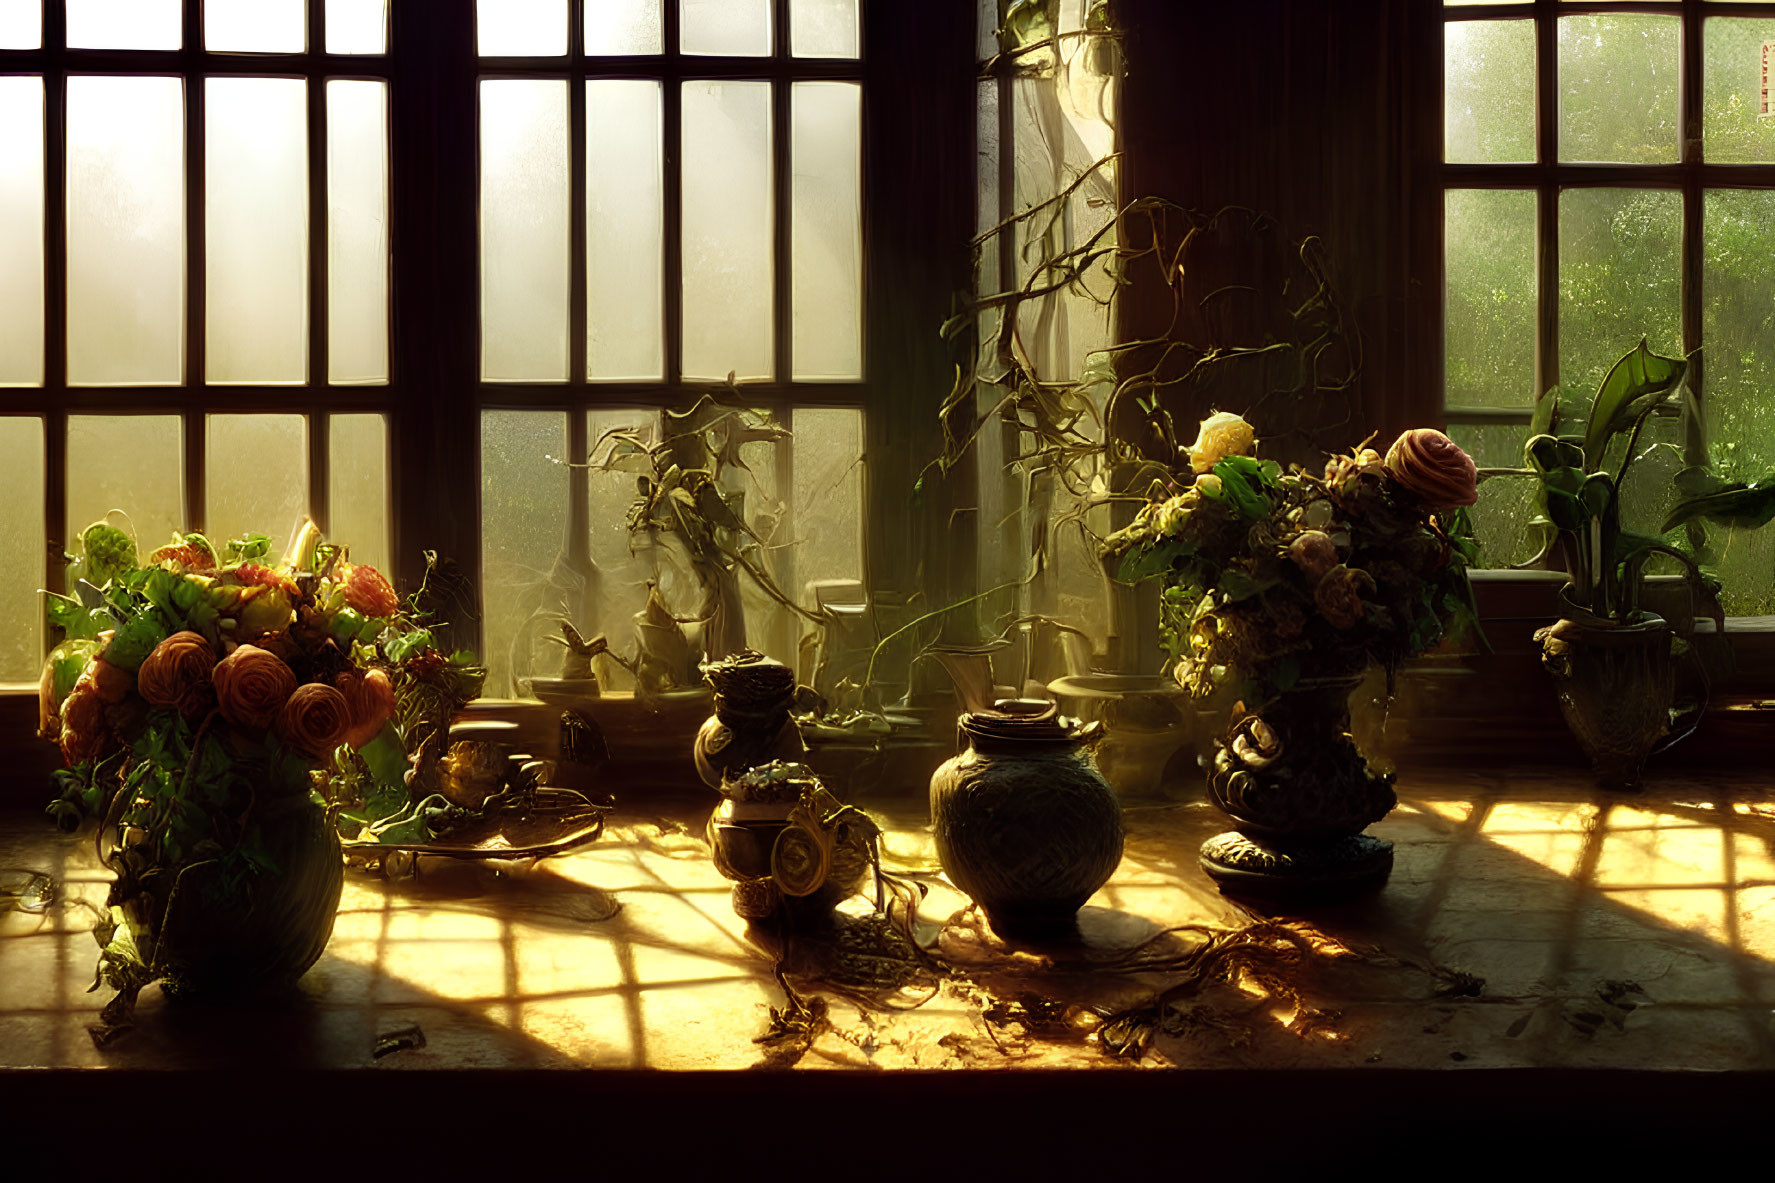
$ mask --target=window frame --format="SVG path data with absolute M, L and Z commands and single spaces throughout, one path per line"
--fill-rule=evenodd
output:
M 1682 203 L 1679 310 L 1683 353 L 1692 355 L 1702 344 L 1704 194 L 1713 189 L 1775 189 L 1775 164 L 1710 164 L 1703 159 L 1702 133 L 1704 48 L 1703 25 L 1710 17 L 1775 18 L 1775 3 L 1723 3 L 1718 0 L 1668 0 L 1658 3 L 1576 3 L 1569 0 L 1535 0 L 1525 4 L 1441 5 L 1435 17 L 1434 181 L 1432 192 L 1437 314 L 1433 353 L 1441 419 L 1446 426 L 1529 425 L 1534 402 L 1517 409 L 1450 404 L 1446 382 L 1447 292 L 1445 225 L 1446 193 L 1458 189 L 1504 189 L 1534 192 L 1537 196 L 1534 397 L 1559 384 L 1559 197 L 1565 189 L 1590 188 L 1658 189 L 1679 193 Z M 1558 158 L 1558 19 L 1608 13 L 1675 16 L 1680 19 L 1678 103 L 1679 160 L 1671 164 L 1565 163 Z M 1531 20 L 1536 32 L 1536 161 L 1525 163 L 1448 163 L 1444 125 L 1446 28 L 1450 22 Z M 1687 378 L 1698 400 L 1705 407 L 1705 353 L 1693 356 Z
M 325 0 L 309 0 L 306 13 L 306 48 L 300 53 L 226 53 L 203 49 L 202 0 L 180 0 L 181 46 L 178 50 L 70 49 L 66 45 L 65 4 L 48 0 L 41 5 L 42 39 L 36 50 L 0 50 L 0 74 L 42 78 L 44 89 L 44 365 L 42 385 L 0 391 L 0 414 L 41 419 L 45 438 L 45 538 L 43 588 L 65 592 L 65 549 L 81 524 L 67 521 L 69 416 L 82 414 L 179 416 L 181 423 L 183 517 L 188 529 L 204 531 L 208 507 L 206 448 L 208 415 L 225 413 L 300 414 L 305 418 L 308 512 L 326 529 L 330 488 L 330 417 L 335 414 L 381 414 L 391 423 L 405 392 L 394 342 L 392 282 L 385 314 L 389 317 L 388 378 L 384 383 L 333 383 L 329 377 L 327 142 L 326 86 L 333 80 L 366 80 L 384 84 L 390 125 L 396 89 L 391 55 L 349 55 L 325 53 Z M 181 382 L 167 385 L 70 385 L 67 379 L 66 114 L 67 79 L 84 75 L 179 78 L 183 88 L 184 353 Z M 307 379 L 301 384 L 211 383 L 207 369 L 205 114 L 208 79 L 215 77 L 298 78 L 306 83 L 308 288 Z M 389 254 L 399 250 L 400 220 L 393 215 L 396 181 L 391 159 L 389 170 Z M 400 531 L 391 496 L 388 527 L 391 551 L 398 554 Z M 393 446 L 388 460 L 389 486 L 395 484 Z
M 854 59 L 794 57 L 790 43 L 790 0 L 769 0 L 772 49 L 764 56 L 689 55 L 680 51 L 681 10 L 677 0 L 661 0 L 662 53 L 641 55 L 588 55 L 585 50 L 584 0 L 566 0 L 568 33 L 564 56 L 476 56 L 474 78 L 477 227 L 479 187 L 479 105 L 482 83 L 493 79 L 565 80 L 568 97 L 568 355 L 565 381 L 504 381 L 484 378 L 478 312 L 475 327 L 476 437 L 484 411 L 556 411 L 567 415 L 566 455 L 584 461 L 597 441 L 588 437 L 587 416 L 596 410 L 687 413 L 700 399 L 729 393 L 726 382 L 684 377 L 682 99 L 683 84 L 703 80 L 763 81 L 770 86 L 771 149 L 772 377 L 740 380 L 735 386 L 750 407 L 768 414 L 772 422 L 793 433 L 796 407 L 861 410 L 867 434 L 873 387 L 868 323 L 871 300 L 870 100 L 868 6 L 859 1 L 858 54 Z M 586 82 L 603 79 L 657 81 L 661 88 L 662 376 L 657 379 L 594 379 L 587 376 Z M 793 232 L 791 87 L 807 80 L 853 83 L 859 88 L 860 372 L 856 379 L 796 379 L 793 366 Z M 567 564 L 580 575 L 590 574 L 589 472 L 584 466 L 568 468 Z M 774 450 L 776 489 L 794 489 L 794 443 Z M 786 589 L 795 587 L 793 548 L 774 552 L 775 577 Z M 795 505 L 786 494 L 779 530 L 793 538 Z M 869 583 L 870 549 L 867 528 L 860 539 L 863 580 Z M 478 307 L 480 276 L 477 238 L 476 298 Z

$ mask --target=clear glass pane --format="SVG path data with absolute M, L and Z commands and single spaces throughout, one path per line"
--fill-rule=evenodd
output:
M 1537 195 L 1531 190 L 1449 190 L 1445 202 L 1445 327 L 1446 403 L 1451 406 L 1528 407 L 1534 402 L 1537 302 L 1536 255 Z
M 279 551 L 308 515 L 308 453 L 306 416 L 293 414 L 233 414 L 207 416 L 206 465 L 206 522 L 208 535 L 219 542 L 252 531 L 268 534 Z
M 1704 25 L 1704 157 L 1712 163 L 1775 163 L 1775 19 L 1708 19 Z
M 1775 190 L 1714 190 L 1705 194 L 1703 221 L 1703 325 L 1705 392 L 1710 458 L 1725 473 L 1743 480 L 1763 479 L 1775 466 L 1775 307 Z M 1744 615 L 1775 615 L 1775 527 L 1746 531 L 1708 527 L 1726 582 L 1727 611 Z
M 590 56 L 656 54 L 663 52 L 662 0 L 591 0 L 585 5 L 584 24 L 585 53 Z
M 481 156 L 480 223 L 482 378 L 491 381 L 565 381 L 567 372 L 569 213 L 567 83 L 563 81 L 494 80 L 481 83 Z
M 326 0 L 326 51 L 332 54 L 351 54 L 380 55 L 386 53 L 388 14 L 388 0 Z
M 348 545 L 352 561 L 369 564 L 385 572 L 390 571 L 388 442 L 386 417 L 379 414 L 336 414 L 329 417 L 329 540 Z
M 772 52 L 771 0 L 681 0 L 680 52 L 691 55 L 734 56 L 767 56 Z
M 1538 533 L 1528 525 L 1537 512 L 1533 479 L 1500 477 L 1486 480 L 1479 487 L 1479 498 L 1471 513 L 1475 536 L 1480 545 L 1479 566 L 1490 570 L 1522 565 L 1535 557 L 1540 545 Z M 1526 425 L 1450 425 L 1448 435 L 1483 468 L 1521 468 L 1524 463 L 1523 447 L 1529 433 Z
M 546 638 L 560 633 L 551 613 L 572 614 L 578 594 L 566 563 L 569 470 L 557 461 L 565 456 L 567 424 L 564 412 L 488 411 L 482 415 L 482 510 L 483 658 L 489 670 L 486 693 L 489 697 L 509 697 L 526 690 L 513 680 L 558 673 L 560 649 Z
M 567 50 L 567 0 L 477 0 L 478 52 L 484 56 L 564 56 Z
M 1681 195 L 1669 190 L 1573 189 L 1561 194 L 1559 214 L 1560 256 L 1560 385 L 1582 392 L 1593 391 L 1615 361 L 1646 336 L 1652 349 L 1662 354 L 1681 356 L 1680 314 Z
M 213 52 L 300 53 L 306 46 L 306 0 L 203 0 L 202 6 L 205 48 Z
M 583 619 L 574 621 L 585 637 L 605 633 L 614 649 L 628 656 L 635 648 L 634 614 L 646 607 L 648 581 L 661 575 L 654 552 L 647 546 L 645 537 L 634 535 L 628 528 L 628 515 L 636 497 L 636 474 L 627 471 L 594 469 L 587 474 L 588 548 L 593 568 Z M 593 463 L 605 461 L 614 446 L 606 434 L 617 430 L 637 434 L 650 444 L 659 440 L 659 413 L 648 409 L 600 409 L 586 413 L 587 435 Z M 633 680 L 613 662 L 604 662 L 596 668 L 607 689 L 631 689 Z
M 793 415 L 794 492 L 793 499 L 796 583 L 798 588 L 812 580 L 863 579 L 862 553 L 864 420 L 862 410 L 847 408 L 799 408 Z
M 68 419 L 67 537 L 74 537 L 87 525 L 116 510 L 125 514 L 141 548 L 152 549 L 186 527 L 181 419 L 174 415 L 116 416 L 73 415 Z
M 41 0 L 0 0 L 0 49 L 39 49 L 42 43 L 41 22 Z
M 178 78 L 73 76 L 66 81 L 68 378 L 71 384 L 177 384 L 183 380 L 185 276 L 183 85 Z
M 663 247 L 662 84 L 652 80 L 590 80 L 586 84 L 587 374 L 592 379 L 659 379 L 663 373 Z
M 328 288 L 329 380 L 335 383 L 383 383 L 388 379 L 388 193 L 387 84 L 377 81 L 334 80 L 327 83 Z
M 1448 22 L 1445 26 L 1444 83 L 1445 107 L 1445 158 L 1452 162 L 1533 162 L 1536 157 L 1536 63 L 1534 22 L 1529 20 Z
M 769 83 L 750 81 L 695 81 L 682 84 L 683 185 L 683 270 L 684 376 L 719 380 L 732 371 L 740 378 L 772 377 L 772 292 L 771 99 Z
M 69 48 L 175 50 L 182 47 L 182 0 L 66 0 L 66 40 Z
M 842 82 L 799 82 L 792 85 L 792 331 L 794 376 L 799 379 L 846 379 L 862 377 L 860 137 L 860 85 Z
M 41 386 L 44 374 L 44 226 L 45 204 L 44 85 L 40 76 L 0 77 L 0 386 Z
M 37 589 L 42 585 L 48 551 L 44 515 L 45 446 L 43 421 L 35 416 L 0 417 L 0 470 L 7 474 L 7 505 L 0 517 L 0 684 L 35 683 L 42 659 L 42 617 Z
M 791 0 L 790 15 L 790 37 L 792 54 L 797 57 L 856 58 L 859 54 L 859 23 L 858 0 Z
M 302 383 L 307 379 L 308 311 L 308 199 L 307 82 L 293 78 L 211 78 L 205 80 L 206 161 L 206 368 L 209 381 L 217 383 Z
M 1681 19 L 1675 16 L 1609 13 L 1558 19 L 1559 158 L 1564 161 L 1646 163 L 1671 162 L 1679 158 L 1678 105 Z

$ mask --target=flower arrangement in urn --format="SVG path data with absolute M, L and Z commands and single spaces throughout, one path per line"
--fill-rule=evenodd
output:
M 100 817 L 99 856 L 116 875 L 100 937 L 100 976 L 118 992 L 94 1036 L 125 1028 L 138 991 L 158 979 L 174 994 L 292 982 L 319 957 L 330 934 L 342 886 L 343 860 L 338 831 L 384 833 L 410 813 L 409 791 L 439 706 L 447 711 L 478 693 L 480 672 L 467 654 L 444 656 L 414 603 L 404 604 L 376 568 L 349 562 L 343 547 L 325 545 L 311 522 L 301 528 L 280 561 L 271 558 L 269 538 L 253 533 L 218 548 L 200 534 L 182 534 L 139 561 L 133 537 L 116 525 L 97 523 L 84 532 L 74 570 L 76 597 L 50 596 L 50 620 L 67 634 L 46 663 L 40 688 L 40 735 L 60 745 L 67 768 L 57 776 L 65 792 L 50 808 L 67 830 L 89 815 Z
M 1448 436 L 1429 428 L 1406 431 L 1383 453 L 1367 446 L 1330 458 L 1321 474 L 1256 458 L 1256 431 L 1240 417 L 1222 412 L 1204 420 L 1183 472 L 1142 509 L 1133 523 L 1105 540 L 1109 574 L 1123 582 L 1162 577 L 1161 634 L 1175 678 L 1192 696 L 1229 709 L 1229 728 L 1216 742 L 1210 794 L 1239 827 L 1204 844 L 1202 864 L 1226 889 L 1255 891 L 1383 880 L 1391 867 L 1391 845 L 1360 833 L 1395 805 L 1391 776 L 1372 772 L 1349 733 L 1348 695 L 1373 662 L 1389 671 L 1476 620 L 1466 570 L 1475 553 L 1463 509 L 1476 499 L 1476 465 Z

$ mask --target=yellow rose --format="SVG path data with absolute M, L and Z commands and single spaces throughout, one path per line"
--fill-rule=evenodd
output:
M 1207 473 L 1221 460 L 1229 456 L 1249 454 L 1255 443 L 1254 429 L 1239 415 L 1228 412 L 1218 412 L 1201 421 L 1197 439 L 1187 450 L 1192 469 L 1197 474 Z

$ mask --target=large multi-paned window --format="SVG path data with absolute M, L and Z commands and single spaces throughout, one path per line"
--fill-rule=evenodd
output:
M 638 471 L 613 463 L 614 431 L 651 444 L 696 438 L 690 461 L 721 462 L 721 481 L 758 541 L 754 558 L 795 599 L 861 597 L 863 412 L 869 377 L 863 349 L 862 54 L 858 0 L 480 0 L 478 20 L 482 562 L 490 693 L 522 693 L 527 678 L 558 673 L 560 620 L 630 649 L 631 618 L 657 583 L 672 614 L 692 618 L 703 608 L 698 574 L 672 541 L 629 529 Z M 748 642 L 793 662 L 800 644 L 797 619 L 748 589 Z M 607 664 L 601 673 L 621 685 L 621 670 Z
M 1517 467 L 1535 397 L 1555 385 L 1579 393 L 1593 391 L 1611 363 L 1645 336 L 1655 351 L 1679 356 L 1698 350 L 1689 379 L 1703 407 L 1714 465 L 1748 480 L 1775 468 L 1775 98 L 1775 5 L 1702 0 L 1666 3 L 1584 4 L 1539 0 L 1478 4 L 1451 0 L 1444 8 L 1444 119 L 1445 407 L 1452 434 L 1486 466 Z M 1775 545 L 1768 532 L 1721 532 L 1715 539 L 1730 612 L 1749 615 L 1775 612 Z M 1489 566 L 1505 566 L 1531 557 L 1529 490 L 1524 482 L 1494 481 L 1485 485 L 1477 519 Z M 1633 469 L 1622 495 L 1627 511 L 1656 521 L 1674 494 L 1671 479 L 1683 461 L 1674 447 L 1656 450 Z M 1673 419 L 1663 421 L 1663 442 L 1676 443 Z
M 253 529 L 286 531 L 306 513 L 352 544 L 354 558 L 382 564 L 390 552 L 387 415 L 398 393 L 389 365 L 387 0 L 0 0 L 0 470 L 6 474 L 0 517 L 0 683 L 34 682 L 43 644 L 36 588 L 63 584 L 61 542 L 108 513 L 124 512 L 145 550 L 188 528 L 222 539 Z

